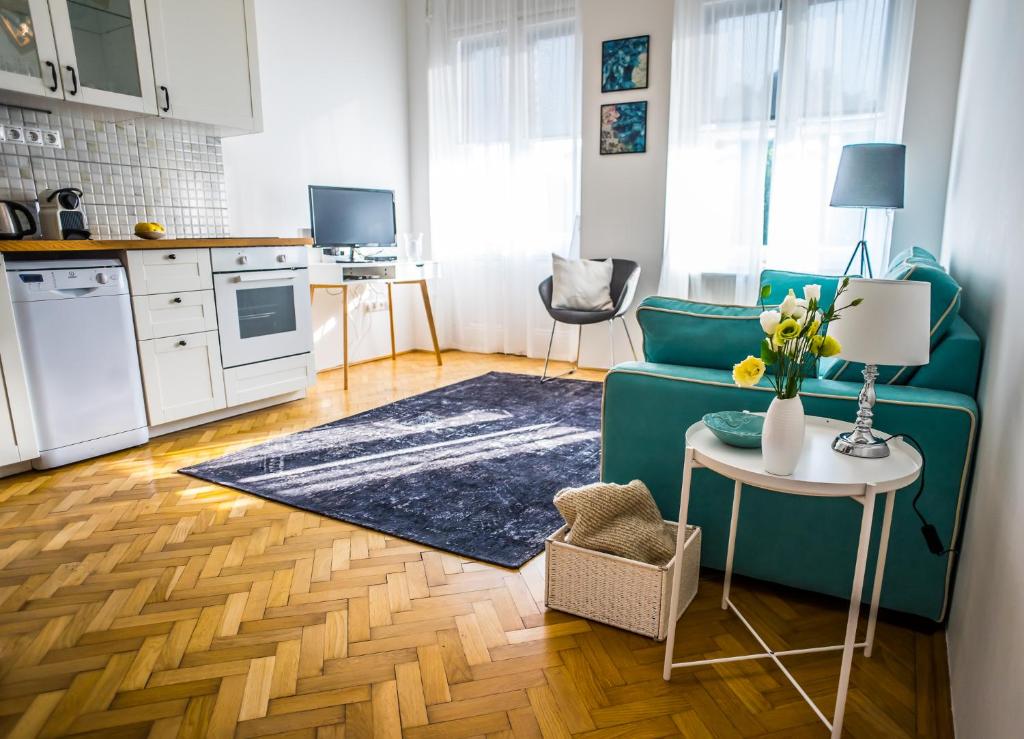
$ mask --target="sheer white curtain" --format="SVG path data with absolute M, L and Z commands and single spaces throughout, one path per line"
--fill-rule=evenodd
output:
M 763 266 L 814 272 L 841 272 L 860 234 L 860 212 L 828 207 L 842 145 L 849 143 L 900 140 L 915 0 L 676 0 L 665 247 L 660 291 L 702 300 L 751 303 L 757 294 L 757 276 Z M 879 252 L 874 261 L 880 265 L 891 228 L 885 214 L 873 213 L 868 241 Z
M 780 0 L 676 0 L 667 184 L 666 239 L 660 289 L 661 293 L 710 301 L 733 302 L 747 295 L 756 276 L 764 230 L 765 167 L 770 141 L 774 74 L 779 57 Z
M 860 235 L 863 210 L 828 207 L 843 145 L 864 142 L 896 142 L 901 141 L 915 2 L 911 0 L 784 0 L 785 36 L 771 187 L 767 263 L 772 267 L 830 274 L 841 274 Z M 868 241 L 876 273 L 884 272 L 891 232 L 891 211 L 869 212 Z
M 579 71 L 575 0 L 432 0 L 429 19 L 429 140 L 431 255 L 442 263 L 443 275 L 433 290 L 444 345 L 472 351 L 543 355 L 550 325 L 537 294 L 537 284 L 550 273 L 550 253 L 568 254 L 579 200 Z

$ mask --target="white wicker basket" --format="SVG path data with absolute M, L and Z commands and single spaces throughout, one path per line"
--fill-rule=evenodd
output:
M 665 566 L 653 565 L 575 546 L 564 541 L 570 527 L 564 526 L 546 539 L 546 583 L 545 602 L 548 607 L 627 630 L 662 641 L 667 637 L 672 579 L 677 564 L 675 555 Z M 701 528 L 688 525 L 682 560 L 680 616 L 697 593 L 700 559 Z M 665 525 L 671 529 L 674 537 L 678 526 L 675 522 L 665 521 Z

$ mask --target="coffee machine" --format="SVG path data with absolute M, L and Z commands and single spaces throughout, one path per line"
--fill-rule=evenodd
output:
M 79 240 L 92 238 L 88 229 L 82 202 L 82 189 L 66 187 L 43 191 L 40 195 L 40 219 L 43 238 L 53 240 Z

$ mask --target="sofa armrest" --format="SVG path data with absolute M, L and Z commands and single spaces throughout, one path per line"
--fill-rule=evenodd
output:
M 643 334 L 643 350 L 646 361 L 675 365 L 729 369 L 752 353 L 756 353 L 764 337 L 759 318 L 761 311 L 760 307 L 729 306 L 656 296 L 644 299 L 635 313 Z

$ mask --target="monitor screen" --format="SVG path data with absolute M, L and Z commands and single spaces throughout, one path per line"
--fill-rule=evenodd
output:
M 311 221 L 314 243 L 318 246 L 381 245 L 394 245 L 396 240 L 394 197 L 393 191 L 319 186 L 309 186 Z

